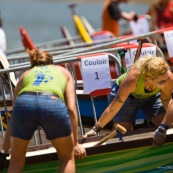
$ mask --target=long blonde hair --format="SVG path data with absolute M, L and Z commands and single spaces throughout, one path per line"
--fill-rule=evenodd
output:
M 148 77 L 152 79 L 156 79 L 161 75 L 165 75 L 169 68 L 169 66 L 165 59 L 161 57 L 156 57 L 149 55 L 147 55 L 147 56 L 143 58 L 139 58 L 132 66 L 131 68 L 135 68 L 139 70 L 144 77 L 144 78 Z

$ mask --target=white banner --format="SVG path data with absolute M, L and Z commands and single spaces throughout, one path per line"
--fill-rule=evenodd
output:
M 128 69 L 134 62 L 135 57 L 137 48 L 131 48 L 133 49 L 129 49 L 131 50 L 127 52 L 125 57 L 126 61 L 126 68 Z M 154 46 L 152 47 L 145 47 L 141 49 L 141 53 L 140 56 L 141 58 L 146 56 L 148 54 L 155 56 L 156 56 L 156 47 Z
M 165 31 L 164 34 L 166 44 L 168 52 L 169 58 L 173 58 L 173 30 L 169 31 Z
M 149 32 L 150 32 L 150 26 L 148 20 L 147 21 L 146 17 L 140 17 L 136 22 L 134 21 L 130 21 L 129 24 L 132 31 L 132 34 L 136 35 L 139 34 L 143 34 Z
M 101 89 L 110 88 L 111 88 L 111 78 L 110 76 L 109 61 L 107 53 L 106 55 L 102 55 L 85 58 L 83 58 L 81 59 L 82 67 L 82 72 L 84 89 L 84 93 L 90 93 L 93 91 Z

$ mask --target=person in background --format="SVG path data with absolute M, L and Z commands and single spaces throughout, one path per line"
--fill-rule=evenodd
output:
M 119 36 L 119 19 L 123 18 L 124 19 L 128 21 L 133 20 L 137 20 L 137 15 L 132 11 L 128 13 L 123 11 L 119 8 L 119 4 L 128 2 L 128 0 L 106 0 L 104 4 L 102 16 L 102 30 L 104 30 L 112 32 L 116 37 Z
M 9 152 L 10 146 L 10 133 L 9 126 L 10 122 L 9 121 L 8 126 L 6 130 L 2 144 L 2 147 L 0 148 L 2 148 L 0 152 L 6 154 Z
M 0 151 L 0 171 L 2 171 L 4 167 L 6 166 L 7 163 L 6 158 L 8 156 L 8 150 L 9 149 L 7 145 L 10 145 L 10 141 L 9 141 L 9 134 L 4 135 L 6 136 L 5 142 L 3 141 L 3 144 L 2 144 L 2 151 Z M 4 25 L 2 24 L 1 12 L 0 12 L 0 51 L 5 54 L 6 53 L 6 35 L 2 27 Z M 0 90 L 0 96 L 2 94 Z M 4 146 L 5 143 L 7 144 L 6 146 Z M 6 151 L 6 147 L 8 148 Z M 7 132 L 8 133 L 8 132 Z
M 8 123 L 8 125 L 3 139 L 1 148 L 0 153 L 0 172 L 2 171 L 7 167 L 8 163 L 7 158 L 9 156 L 10 150 L 9 152 L 10 146 L 10 129 L 9 131 L 10 127 L 9 129 L 10 124 L 10 120 Z
M 50 140 L 53 146 L 56 150 L 60 162 L 59 173 L 75 173 L 75 160 L 74 155 L 80 159 L 86 157 L 86 152 L 84 148 L 78 143 L 78 121 L 75 98 L 75 92 L 74 81 L 69 71 L 61 66 L 53 65 L 53 60 L 51 55 L 44 51 L 38 50 L 27 50 L 30 56 L 31 65 L 31 69 L 27 70 L 19 79 L 14 91 L 13 108 L 12 116 L 10 122 L 10 137 L 11 157 L 8 170 L 8 173 L 21 173 L 25 164 L 25 156 L 29 142 L 33 135 L 35 130 L 40 126 L 45 132 L 47 140 Z
M 0 172 L 3 171 L 4 168 L 7 167 L 8 161 L 7 162 L 7 157 L 10 155 L 6 153 L 3 153 L 1 150 L 0 155 Z
M 173 101 L 172 98 L 169 104 L 165 115 L 161 123 L 154 133 L 153 136 L 153 144 L 157 146 L 160 146 L 164 144 L 166 137 L 166 132 L 171 126 L 172 128 L 173 123 L 172 125 L 173 121 Z
M 165 59 L 161 57 L 153 57 L 149 55 L 143 58 L 139 58 L 131 67 L 129 71 L 123 74 L 113 83 L 110 98 L 110 104 L 102 114 L 97 123 L 93 128 L 86 133 L 84 137 L 92 136 L 97 135 L 100 130 L 108 123 L 113 119 L 114 127 L 117 123 L 123 126 L 128 130 L 133 130 L 133 125 L 135 122 L 135 117 L 138 110 L 142 110 L 144 114 L 148 117 L 148 120 L 153 122 L 155 126 L 158 126 L 161 122 L 165 114 L 165 110 L 167 107 L 172 95 L 173 82 L 173 76 Z
M 3 26 L 2 23 L 2 19 L 0 16 L 0 51 L 1 49 L 4 54 L 6 53 L 6 46 L 7 48 L 6 41 L 6 35 L 2 27 Z
M 171 0 L 157 0 L 153 2 L 150 5 L 149 9 L 147 13 L 148 14 L 151 16 L 151 30 L 154 31 L 158 29 L 164 29 L 162 28 L 172 27 L 173 25 L 173 1 Z

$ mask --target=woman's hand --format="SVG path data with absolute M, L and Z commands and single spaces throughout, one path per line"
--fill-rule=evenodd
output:
M 78 142 L 74 147 L 74 152 L 75 158 L 79 159 L 83 159 L 87 156 L 85 148 L 80 144 Z

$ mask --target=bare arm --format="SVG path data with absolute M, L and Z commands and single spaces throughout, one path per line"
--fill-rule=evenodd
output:
M 166 113 L 161 123 L 161 124 L 165 124 L 170 127 L 173 122 L 173 113 L 172 115 L 173 109 L 173 100 L 171 99 L 168 106 Z
M 68 112 L 70 119 L 72 127 L 74 142 L 74 150 L 75 156 L 79 159 L 85 158 L 86 156 L 86 151 L 78 142 L 78 118 L 76 104 L 75 90 L 74 81 L 70 73 L 70 72 L 63 68 L 62 70 L 65 74 L 68 79 L 67 86 L 66 85 L 65 97 L 66 103 L 68 110 Z
M 68 80 L 65 93 L 65 98 L 67 107 L 68 109 L 68 111 L 70 118 L 73 132 L 74 140 L 75 145 L 78 141 L 78 121 L 77 112 L 76 105 L 75 94 L 74 81 L 70 73 L 68 72 L 69 73 L 68 76 Z
M 139 73 L 133 70 L 127 75 L 127 76 L 122 83 L 119 89 L 115 98 L 112 103 L 108 106 L 99 119 L 97 124 L 103 128 L 107 123 L 109 123 L 121 108 L 126 100 L 130 93 L 135 91 L 136 89 Z
M 14 90 L 13 104 L 14 107 L 14 103 L 19 92 L 22 87 L 23 76 L 21 76 L 18 81 L 16 86 Z
M 121 18 L 122 18 L 128 21 L 133 20 L 136 14 L 136 13 L 132 11 L 128 13 L 126 12 L 121 12 Z
M 161 88 L 161 93 L 160 97 L 163 105 L 165 109 L 166 110 L 170 101 L 172 97 L 172 93 L 173 83 L 173 76 L 171 72 L 170 74 L 170 78 L 167 82 L 164 88 L 162 90 Z
M 13 105 L 15 101 L 18 94 L 22 87 L 23 80 L 24 78 L 31 69 L 29 70 L 28 70 L 24 73 L 22 74 L 18 81 L 16 86 L 15 87 L 14 92 L 13 103 Z
M 9 121 L 7 129 L 5 134 L 4 139 L 2 143 L 2 150 L 4 150 L 5 154 L 6 152 L 7 154 L 10 147 L 10 121 Z M 14 90 L 14 94 L 12 106 L 14 106 L 14 103 L 18 94 L 18 93 L 20 90 L 22 86 L 22 81 L 25 74 L 25 72 L 19 79 L 16 86 Z
M 168 105 L 172 97 L 172 89 L 169 93 L 169 90 L 166 89 L 165 92 L 161 92 L 161 93 L 160 97 L 164 108 L 165 108 L 166 111 L 168 106 Z
M 173 114 L 172 116 L 173 108 L 173 100 L 171 99 L 167 108 L 166 114 L 165 115 L 160 125 L 153 134 L 153 145 L 159 146 L 164 144 L 166 137 L 166 132 L 168 128 L 169 130 L 169 126 L 170 128 L 173 122 Z
M 10 121 L 8 124 L 8 126 L 6 130 L 2 144 L 2 150 L 5 152 L 3 153 L 8 153 L 10 146 L 10 127 L 9 129 L 10 123 L 9 125 Z

